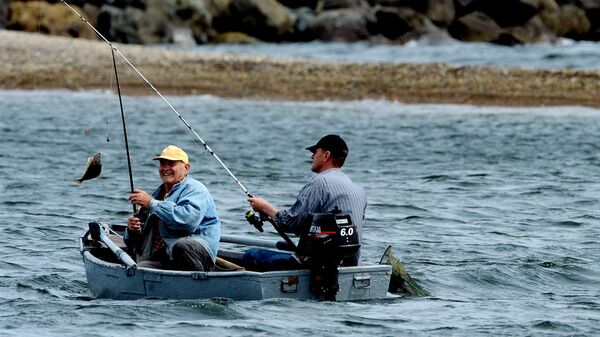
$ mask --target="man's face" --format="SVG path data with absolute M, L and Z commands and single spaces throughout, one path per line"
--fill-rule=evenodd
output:
M 322 171 L 323 167 L 323 165 L 326 159 L 326 154 L 330 151 L 326 151 L 321 148 L 317 148 L 311 157 L 313 161 L 311 167 L 311 171 L 318 173 Z
M 166 185 L 172 186 L 182 181 L 185 177 L 189 171 L 190 166 L 182 161 L 173 161 L 165 159 L 160 159 L 160 163 L 159 172 L 161 179 Z

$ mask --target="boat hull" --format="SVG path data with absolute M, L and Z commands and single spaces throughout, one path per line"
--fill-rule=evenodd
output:
M 146 268 L 128 269 L 122 264 L 106 261 L 99 258 L 83 247 L 83 242 L 81 248 L 89 288 L 94 297 L 127 300 L 146 298 L 173 299 L 195 299 L 226 298 L 238 301 L 270 299 L 275 298 L 298 299 L 320 299 L 320 297 L 310 291 L 310 270 L 295 270 L 264 272 L 242 271 L 222 271 L 202 272 L 176 271 Z M 366 265 L 351 267 L 340 267 L 338 280 L 340 287 L 336 297 L 336 301 L 355 301 L 385 299 L 393 296 L 387 293 L 391 272 L 391 265 Z

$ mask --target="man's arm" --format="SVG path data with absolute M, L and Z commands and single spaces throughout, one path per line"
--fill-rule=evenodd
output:
M 199 223 L 203 219 L 211 199 L 207 190 L 198 188 L 191 186 L 186 186 L 185 190 L 182 191 L 177 202 L 167 200 L 161 201 L 154 199 L 149 203 L 149 210 L 159 216 L 169 229 L 177 231 L 181 231 L 187 233 L 191 233 L 195 231 Z
M 286 232 L 298 234 L 302 231 L 301 225 L 304 223 L 309 213 L 314 213 L 320 211 L 323 199 L 323 188 L 321 180 L 313 178 L 301 189 L 294 205 L 288 210 L 282 210 L 278 209 L 264 199 L 259 197 L 251 197 L 247 199 L 254 211 L 261 213 L 275 219 Z
M 279 210 L 276 214 L 276 219 L 283 227 L 285 231 L 297 234 L 301 234 L 305 228 L 302 227 L 309 214 L 321 212 L 324 201 L 325 196 L 323 181 L 316 176 L 301 189 L 295 202 L 289 210 Z
M 265 199 L 258 197 L 249 197 L 247 200 L 253 209 L 253 210 L 269 217 L 275 219 L 276 214 L 279 210 L 276 208 L 267 201 Z

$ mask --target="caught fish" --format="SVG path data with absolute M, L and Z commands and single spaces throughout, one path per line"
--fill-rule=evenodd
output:
M 101 174 L 102 162 L 101 153 L 97 151 L 93 156 L 88 158 L 87 165 L 85 172 L 81 178 L 75 180 L 76 183 L 81 184 L 83 181 L 92 179 L 97 177 Z
M 401 263 L 392 253 L 391 245 L 388 246 L 381 259 L 380 264 L 392 265 L 392 272 L 388 289 L 389 293 L 405 294 L 417 296 L 428 296 L 432 295 L 428 291 L 424 289 L 410 276 Z

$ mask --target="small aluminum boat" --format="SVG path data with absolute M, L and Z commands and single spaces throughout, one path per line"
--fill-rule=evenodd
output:
M 94 297 L 127 300 L 146 298 L 173 299 L 196 299 L 225 298 L 239 301 L 278 298 L 313 300 L 321 300 L 320 296 L 310 291 L 310 270 L 294 270 L 263 272 L 247 271 L 240 267 L 243 250 L 220 250 L 216 270 L 209 272 L 183 271 L 166 270 L 138 267 L 133 262 L 123 262 L 118 255 L 125 255 L 122 239 L 117 235 L 110 235 L 101 230 L 103 237 L 101 241 L 88 230 L 80 238 L 80 252 L 83 258 L 89 288 Z M 392 266 L 382 264 L 348 267 L 339 267 L 339 289 L 335 301 L 358 301 L 394 298 L 398 296 L 388 293 Z M 240 242 L 257 243 L 261 246 L 270 246 L 265 242 L 270 242 L 273 249 L 280 243 L 263 240 L 221 237 L 221 242 L 237 243 L 239 249 Z

